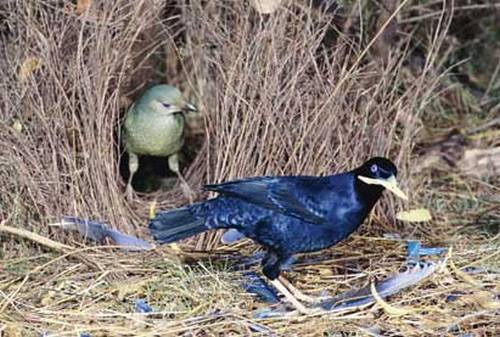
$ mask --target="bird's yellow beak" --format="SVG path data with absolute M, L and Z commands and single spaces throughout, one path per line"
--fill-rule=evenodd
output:
M 372 184 L 379 185 L 384 187 L 393 193 L 397 196 L 405 200 L 409 200 L 406 194 L 399 188 L 396 178 L 393 175 L 386 179 L 375 179 L 363 176 L 358 176 L 358 178 L 362 181 L 367 184 Z

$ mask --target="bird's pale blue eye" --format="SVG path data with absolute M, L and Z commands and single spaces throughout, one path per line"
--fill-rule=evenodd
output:
M 170 108 L 171 105 L 167 103 L 162 103 L 162 105 L 166 108 Z
M 376 164 L 373 164 L 370 168 L 370 169 L 372 173 L 376 173 L 378 170 L 378 168 Z

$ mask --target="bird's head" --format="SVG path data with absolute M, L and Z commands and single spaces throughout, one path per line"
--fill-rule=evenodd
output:
M 169 85 L 161 84 L 163 85 L 157 85 L 151 88 L 148 93 L 150 104 L 152 104 L 156 111 L 165 114 L 172 114 L 187 111 L 197 111 L 197 108 L 192 104 L 186 101 L 180 91 L 176 87 Z
M 365 184 L 370 185 L 377 185 L 387 189 L 402 199 L 407 200 L 408 198 L 404 192 L 399 187 L 396 179 L 397 173 L 397 168 L 390 160 L 382 157 L 375 157 L 370 159 L 357 169 L 356 170 L 356 175 L 359 180 Z

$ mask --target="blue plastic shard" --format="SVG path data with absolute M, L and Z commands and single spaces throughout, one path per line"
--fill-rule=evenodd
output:
M 268 327 L 264 325 L 256 323 L 250 323 L 249 326 L 250 330 L 259 334 L 259 335 L 273 337 L 278 335 Z
M 264 308 L 254 312 L 252 316 L 253 316 L 254 319 L 267 319 L 271 318 L 282 317 L 289 313 L 285 308 L 274 309 L 268 308 Z
M 99 243 L 103 243 L 106 238 L 110 239 L 118 246 L 122 249 L 130 251 L 134 251 L 149 250 L 153 248 L 152 244 L 146 241 L 131 235 L 125 234 L 115 229 L 109 227 L 103 222 L 82 219 L 77 217 L 69 216 L 64 216 L 62 222 L 54 225 L 55 226 L 59 226 L 67 230 L 73 230 L 78 232 L 83 236 Z
M 292 269 L 292 265 L 297 262 L 297 258 L 293 256 L 292 256 L 286 260 L 280 267 L 280 270 L 288 271 Z
M 122 249 L 139 251 L 137 250 L 149 250 L 153 248 L 152 244 L 144 240 L 138 238 L 134 236 L 122 233 L 115 229 L 108 228 L 107 232 L 107 236 L 113 240 L 118 246 L 122 247 Z
M 447 252 L 448 250 L 447 248 L 441 247 L 424 247 L 419 250 L 419 255 L 422 256 L 437 256 L 442 255 L 442 254 Z
M 409 262 L 418 263 L 419 259 L 419 252 L 421 248 L 421 244 L 420 241 L 416 240 L 409 240 L 407 243 L 407 249 L 408 253 L 407 254 Z
M 228 229 L 223 235 L 221 240 L 223 244 L 230 244 L 236 242 L 245 238 L 245 235 L 235 229 Z
M 408 240 L 407 243 L 408 257 L 408 261 L 412 263 L 418 263 L 420 260 L 420 256 L 438 256 L 448 251 L 447 249 L 442 247 L 422 247 L 421 242 L 417 240 Z
M 65 216 L 60 224 L 63 229 L 72 230 L 79 232 L 83 236 L 97 242 L 103 242 L 107 236 L 107 228 L 106 223 L 89 220 L 82 219 L 77 217 L 69 216 Z
M 243 256 L 239 254 L 234 257 L 232 257 L 236 260 L 232 265 L 232 269 L 244 271 L 249 269 L 253 266 L 261 262 L 262 259 L 264 258 L 265 254 L 264 252 L 257 252 L 250 256 Z
M 153 310 L 146 300 L 142 299 L 139 299 L 135 300 L 135 308 L 136 312 L 141 313 L 149 313 L 153 311 Z
M 439 265 L 431 261 L 426 263 L 419 263 L 403 272 L 399 273 L 376 284 L 376 289 L 379 295 L 383 298 L 397 293 L 402 290 L 418 283 L 433 273 Z M 354 308 L 373 303 L 376 301 L 371 294 L 370 285 L 359 290 L 349 291 L 335 296 L 318 304 L 322 309 L 335 312 Z
M 243 288 L 248 292 L 256 295 L 263 301 L 267 303 L 275 304 L 280 302 L 278 294 L 276 290 L 268 285 L 266 281 L 265 281 L 255 272 L 248 272 L 244 273 L 245 279 L 242 283 Z

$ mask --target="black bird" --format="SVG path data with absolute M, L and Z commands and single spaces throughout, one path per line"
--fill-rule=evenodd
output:
M 268 250 L 262 261 L 263 272 L 277 289 L 301 312 L 306 313 L 308 309 L 296 298 L 309 299 L 288 283 L 286 288 L 278 279 L 281 270 L 295 254 L 316 251 L 331 247 L 347 237 L 361 225 L 386 188 L 406 200 L 406 196 L 399 188 L 396 181 L 397 169 L 390 160 L 380 157 L 374 157 L 352 171 L 324 177 L 308 176 L 257 177 L 204 186 L 205 190 L 219 192 L 218 197 L 160 213 L 150 222 L 149 227 L 155 240 L 161 243 L 171 243 L 211 229 L 235 229 L 245 236 L 254 240 Z

